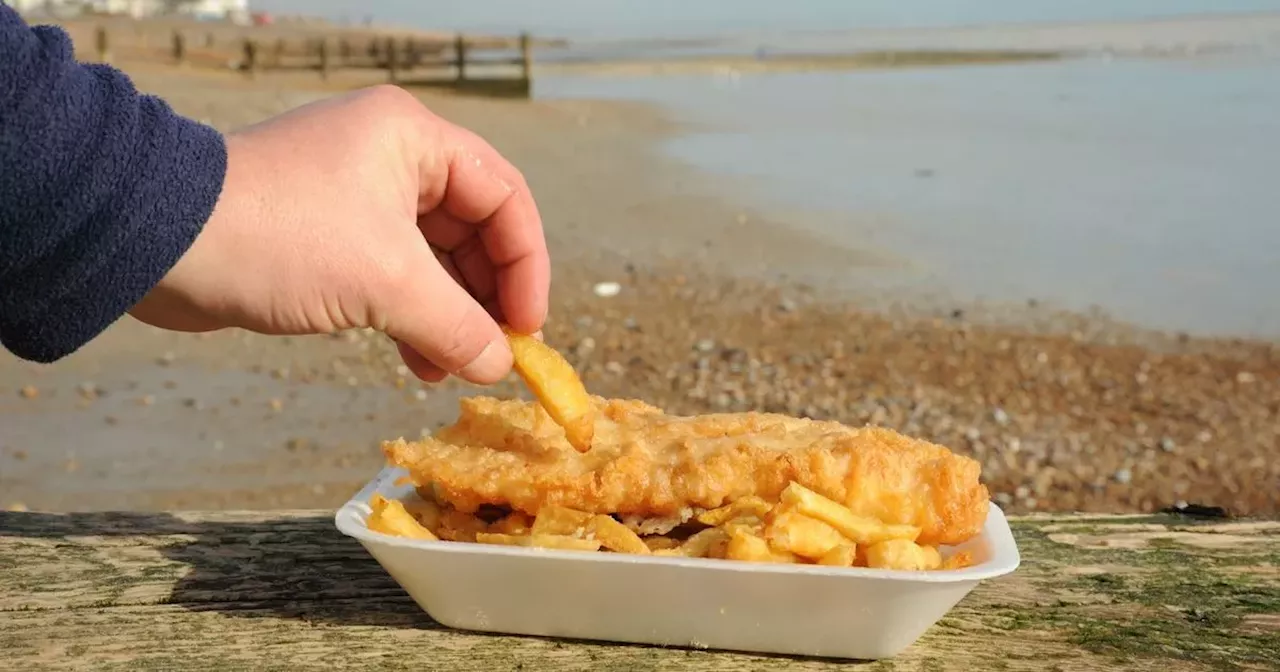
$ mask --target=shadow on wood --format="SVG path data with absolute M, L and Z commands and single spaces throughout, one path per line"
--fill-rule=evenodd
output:
M 188 522 L 166 513 L 96 513 L 34 514 L 8 518 L 0 528 L 4 536 L 52 538 L 91 536 L 100 538 L 125 537 L 156 537 L 167 541 L 155 548 L 178 577 L 164 602 L 194 611 L 215 611 L 238 617 L 279 617 L 353 625 L 439 629 L 443 627 L 427 616 L 357 543 L 334 530 L 332 517 L 307 517 L 260 521 L 216 521 Z M 95 579 L 123 589 L 156 578 L 157 561 L 137 566 L 94 567 Z M 73 544 L 59 547 L 71 557 L 53 557 L 43 560 L 53 566 L 61 564 L 71 573 L 77 566 Z
M 246 661 L 299 663 L 288 669 L 310 668 L 322 660 L 327 669 L 375 669 L 393 659 L 415 669 L 513 669 L 516 661 L 528 661 L 526 669 L 794 669 L 863 669 L 832 661 L 803 663 L 789 658 L 469 633 L 443 627 L 426 615 L 356 542 L 338 533 L 329 511 L 216 511 L 183 513 L 0 513 L 0 648 L 17 669 L 44 669 L 51 655 L 68 656 L 73 669 L 137 669 L 140 662 L 173 664 L 175 656 L 230 657 L 215 669 L 244 670 Z M 1130 670 L 1280 669 L 1280 585 L 1274 571 L 1280 564 L 1280 521 L 1219 520 L 1177 515 L 1046 515 L 1011 519 L 1024 562 L 1018 573 L 980 586 L 892 665 L 892 669 L 932 669 L 943 659 L 957 669 Z
M 49 557 L 29 556 L 15 569 L 0 542 L 0 566 L 6 573 L 0 596 L 32 594 L 36 601 L 18 605 L 18 610 L 133 608 L 149 604 L 176 606 L 192 612 L 215 612 L 230 618 L 272 618 L 296 620 L 308 625 L 371 626 L 457 634 L 494 640 L 554 641 L 556 647 L 577 644 L 628 652 L 619 655 L 642 657 L 652 648 L 643 645 L 451 630 L 435 621 L 370 557 L 360 544 L 336 531 L 332 516 L 282 511 L 280 518 L 258 512 L 215 513 L 216 520 L 191 521 L 166 513 L 132 512 L 102 512 L 57 514 L 0 512 L 0 539 L 40 539 L 64 542 L 49 546 Z M 55 597 L 56 604 L 39 603 L 40 593 L 59 592 L 59 582 L 106 588 L 102 591 L 75 589 L 76 598 Z M 752 654 L 756 660 L 805 661 L 805 657 Z M 698 651 L 694 648 L 664 647 L 669 651 Z M 122 555 L 110 549 L 133 548 Z M 110 561 L 99 553 L 105 548 Z

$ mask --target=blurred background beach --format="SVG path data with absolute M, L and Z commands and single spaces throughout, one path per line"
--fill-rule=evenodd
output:
M 641 398 L 681 413 L 756 409 L 891 426 L 979 458 L 996 500 L 1010 510 L 1150 511 L 1193 502 L 1243 513 L 1280 512 L 1280 223 L 1280 0 L 1217 0 L 804 2 L 582 0 L 434 2 L 265 0 L 248 5 L 204 2 L 194 16 L 130 19 L 27 7 L 30 21 L 65 24 L 86 60 L 93 60 L 95 27 L 131 24 L 131 35 L 217 30 L 270 44 L 282 35 L 414 34 L 447 45 L 458 32 L 480 39 L 534 36 L 528 97 L 490 96 L 446 86 L 413 87 L 432 110 L 485 136 L 526 173 L 544 216 L 555 267 L 549 340 L 567 354 L 597 394 Z M 419 435 L 453 419 L 460 394 L 521 394 L 513 382 L 483 392 L 464 385 L 420 386 L 377 334 L 275 339 L 234 332 L 195 336 L 162 333 L 126 320 L 67 361 L 43 368 L 0 355 L 0 505 L 48 509 L 329 507 L 339 505 L 382 465 L 379 440 Z M 322 78 L 307 70 L 247 74 L 225 67 L 181 66 L 121 49 L 112 62 L 181 112 L 228 131 L 346 88 L 387 79 L 376 68 Z M 126 12 L 148 3 L 120 2 L 106 9 Z M 226 27 L 227 6 L 242 25 Z

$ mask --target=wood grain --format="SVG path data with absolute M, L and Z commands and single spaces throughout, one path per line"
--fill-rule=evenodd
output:
M 27 670 L 308 670 L 726 670 L 1053 670 L 1280 670 L 1280 521 L 1204 521 L 1174 517 L 1036 516 L 1012 521 L 1025 564 L 1014 575 L 982 585 L 908 651 L 893 661 L 857 663 L 465 633 L 444 629 L 424 614 L 356 543 L 335 531 L 329 511 L 184 513 L 0 513 L 0 669 Z

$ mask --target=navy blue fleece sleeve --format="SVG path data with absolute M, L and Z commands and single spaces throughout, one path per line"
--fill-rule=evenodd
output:
M 0 342 L 15 355 L 38 362 L 52 362 L 78 349 L 121 317 L 166 274 L 197 237 L 221 193 L 227 162 L 225 140 L 216 130 L 176 115 L 162 100 L 139 94 L 125 74 L 105 66 L 76 63 L 69 38 L 59 28 L 27 26 L 12 9 L 0 2 Z

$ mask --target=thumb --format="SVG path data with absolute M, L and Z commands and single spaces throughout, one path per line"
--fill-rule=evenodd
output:
M 407 347 L 435 366 L 475 384 L 488 385 L 502 380 L 512 369 L 513 357 L 502 330 L 493 317 L 461 286 L 449 274 L 429 250 L 424 240 L 422 262 L 398 294 L 398 301 L 385 308 L 385 332 L 403 347 Z

